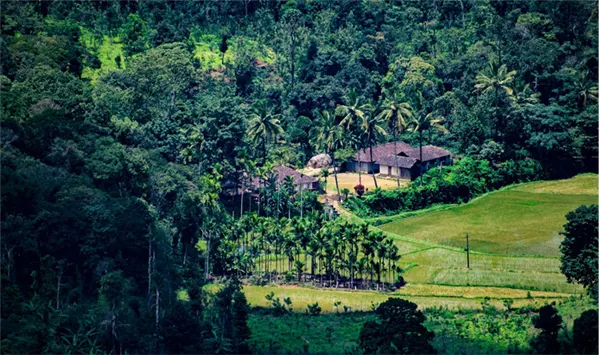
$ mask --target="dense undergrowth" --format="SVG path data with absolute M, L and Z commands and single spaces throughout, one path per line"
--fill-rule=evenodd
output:
M 518 161 L 506 161 L 493 166 L 488 161 L 466 158 L 458 161 L 453 165 L 431 170 L 424 175 L 422 186 L 417 179 L 408 187 L 395 190 L 378 190 L 361 198 L 353 197 L 346 200 L 344 205 L 360 217 L 374 217 L 424 209 L 439 204 L 449 204 L 464 203 L 487 192 L 512 184 L 537 180 L 543 176 L 538 163 L 529 159 Z

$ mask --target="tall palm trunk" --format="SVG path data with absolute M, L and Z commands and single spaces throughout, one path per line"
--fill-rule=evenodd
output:
M 358 168 L 359 176 L 359 184 L 362 185 L 362 167 L 360 159 L 359 160 L 359 170 Z M 363 153 L 366 154 L 366 148 L 363 148 Z M 359 156 L 360 158 L 360 155 Z
M 244 199 L 243 201 L 244 195 L 244 191 L 243 184 L 241 190 L 240 207 L 240 214 L 239 218 L 241 219 L 243 214 L 243 207 Z
M 334 160 L 333 166 L 334 170 L 334 175 L 336 186 L 337 193 L 338 197 L 338 202 L 342 201 L 341 200 L 341 198 L 339 186 L 337 172 L 337 167 Z
M 374 182 L 376 190 L 378 187 L 377 181 L 375 175 L 374 167 L 373 156 L 372 144 L 369 144 L 370 152 L 371 167 L 371 172 Z
M 420 186 L 422 186 L 423 182 L 423 174 L 422 161 L 423 163 L 422 154 L 422 144 L 423 134 L 422 130 L 419 130 L 419 140 L 420 158 L 419 164 L 420 176 Z
M 398 166 L 398 162 L 397 143 L 398 127 L 397 121 L 394 121 L 394 148 L 394 164 L 396 169 L 397 181 L 397 185 L 399 189 L 400 187 L 400 169 Z

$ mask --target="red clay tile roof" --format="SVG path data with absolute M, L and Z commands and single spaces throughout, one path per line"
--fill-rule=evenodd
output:
M 392 142 L 390 143 L 384 144 L 373 147 L 373 161 L 377 161 L 382 158 L 392 155 L 394 155 L 394 143 Z M 360 150 L 355 157 L 355 160 L 362 162 L 372 162 L 370 155 L 370 151 L 368 147 L 366 150 Z M 413 149 L 413 147 L 406 143 L 401 141 L 397 141 L 397 152 L 398 154 L 406 150 Z
M 393 153 L 392 155 L 379 159 L 376 163 L 380 165 L 393 166 L 397 166 L 402 168 L 406 168 L 410 169 L 411 168 L 415 165 L 418 160 L 414 158 L 402 156 L 398 156 L 395 160 Z
M 273 168 L 273 173 L 277 175 L 277 183 L 281 184 L 287 176 L 293 176 L 295 184 L 301 184 L 314 183 L 319 180 L 315 178 L 304 174 L 296 170 L 286 166 L 279 165 Z M 258 178 L 254 178 L 252 185 L 258 188 L 261 184 Z

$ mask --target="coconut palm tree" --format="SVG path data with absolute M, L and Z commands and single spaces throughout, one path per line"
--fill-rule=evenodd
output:
M 411 131 L 419 133 L 419 152 L 420 156 L 419 160 L 420 180 L 420 185 L 422 185 L 422 164 L 423 158 L 422 153 L 423 133 L 432 129 L 446 133 L 449 131 L 442 125 L 445 121 L 444 117 L 440 116 L 436 116 L 431 112 L 429 112 L 424 102 L 423 96 L 419 93 L 416 98 L 415 104 L 413 105 L 414 109 L 409 125 Z
M 499 113 L 499 101 L 500 97 L 498 93 L 503 92 L 510 97 L 513 95 L 513 90 L 511 86 L 515 79 L 517 72 L 515 71 L 508 71 L 506 65 L 504 64 L 500 66 L 496 60 L 490 59 L 487 70 L 479 73 L 476 77 L 475 86 L 475 91 L 485 94 L 494 93 L 494 102 L 496 114 L 496 134 L 498 136 L 501 117 Z
M 371 105 L 367 103 L 362 103 L 361 97 L 358 94 L 354 88 L 344 96 L 343 100 L 343 104 L 337 106 L 335 112 L 336 116 L 342 117 L 340 124 L 348 129 L 353 126 L 358 126 L 364 121 L 365 117 L 365 111 L 371 110 Z
M 378 186 L 377 181 L 375 175 L 373 160 L 373 145 L 375 145 L 379 142 L 379 138 L 383 136 L 387 136 L 387 133 L 384 127 L 385 125 L 385 119 L 379 116 L 374 115 L 374 110 L 370 110 L 365 114 L 361 127 L 365 134 L 370 153 L 370 158 L 372 165 L 371 173 L 374 181 L 375 187 L 377 190 Z
M 247 132 L 249 137 L 253 140 L 256 145 L 261 145 L 263 153 L 263 165 L 266 161 L 267 152 L 266 148 L 268 143 L 275 140 L 279 136 L 283 135 L 284 131 L 280 124 L 279 114 L 274 114 L 272 109 L 267 108 L 266 100 L 260 100 L 254 106 L 248 124 Z
M 379 114 L 379 117 L 391 123 L 394 142 L 394 156 L 395 160 L 394 163 L 397 170 L 397 182 L 399 188 L 400 186 L 400 169 L 398 169 L 397 156 L 398 158 L 397 145 L 397 136 L 406 128 L 407 120 L 412 116 L 412 109 L 409 103 L 401 100 L 400 96 L 398 94 L 395 90 L 392 95 L 386 96 L 382 106 L 382 110 Z
M 514 81 L 517 72 L 513 70 L 509 72 L 505 64 L 499 66 L 497 61 L 493 59 L 489 61 L 487 70 L 479 73 L 476 77 L 475 90 L 484 93 L 489 93 L 494 92 L 497 100 L 498 91 L 503 90 L 506 94 L 510 95 L 514 94 L 511 85 Z
M 337 124 L 336 120 L 334 115 L 327 111 L 317 112 L 316 117 L 317 125 L 311 129 L 311 134 L 316 145 L 327 152 L 331 156 L 334 170 L 334 175 L 336 184 L 336 188 L 339 202 L 341 198 L 337 174 L 337 165 L 335 157 L 335 152 L 342 147 L 343 141 L 343 127 Z
M 598 100 L 598 87 L 597 83 L 590 79 L 591 76 L 587 73 L 582 71 L 579 74 L 575 83 L 575 87 L 577 91 L 578 99 L 580 99 L 583 107 L 587 106 L 588 99 L 597 102 Z

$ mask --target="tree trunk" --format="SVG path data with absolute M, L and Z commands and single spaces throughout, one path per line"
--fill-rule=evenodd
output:
M 183 266 L 185 266 L 187 261 L 187 249 L 188 243 L 186 243 L 188 242 L 184 243 L 184 251 L 183 262 Z
M 209 276 L 209 263 L 210 245 L 210 237 L 206 238 L 206 246 L 205 265 L 205 280 L 207 280 Z
M 376 189 L 378 189 L 378 186 L 377 181 L 375 175 L 374 168 L 373 155 L 372 146 L 370 143 L 370 158 L 372 167 L 371 171 L 375 186 Z
M 60 307 L 60 292 L 62 275 L 62 271 L 59 271 L 59 275 L 57 277 L 57 282 L 56 301 L 56 309 L 57 311 Z
M 302 189 L 302 184 L 299 184 L 300 196 L 300 206 L 301 204 L 300 213 L 300 217 L 303 218 L 303 206 Z
M 241 219 L 243 215 L 243 202 L 244 194 L 244 190 L 243 185 L 241 190 L 240 207 L 240 214 L 239 218 Z
M 295 88 L 294 87 L 295 75 L 295 56 L 296 42 L 295 35 L 292 35 L 291 38 L 290 55 L 291 53 L 291 70 L 290 68 L 291 74 L 291 89 Z
M 333 166 L 334 170 L 334 175 L 335 179 L 336 187 L 338 198 L 338 202 L 341 202 L 341 199 L 339 186 L 337 174 L 337 167 L 334 160 Z
M 464 29 L 465 25 L 465 20 L 464 7 L 463 0 L 459 0 L 460 5 L 461 9 L 462 19 L 462 26 Z
M 422 130 L 419 130 L 419 140 L 420 158 L 419 164 L 420 176 L 420 186 L 422 186 L 423 182 L 423 178 L 422 157 L 422 142 L 423 134 Z
M 354 273 L 353 262 L 350 266 L 350 276 L 351 280 L 350 287 L 352 290 L 354 283 Z
M 397 143 L 397 133 L 398 135 L 397 121 L 394 125 L 394 162 L 396 170 L 397 180 L 397 185 L 399 189 L 400 187 L 400 170 L 398 166 L 398 162 Z
M 160 352 L 159 331 L 159 299 L 160 301 L 158 288 L 156 285 L 155 290 L 155 339 L 156 343 L 155 344 L 155 351 L 158 355 Z
M 149 239 L 149 244 L 148 263 L 148 297 L 150 298 L 151 293 L 152 277 L 152 242 L 150 238 Z

